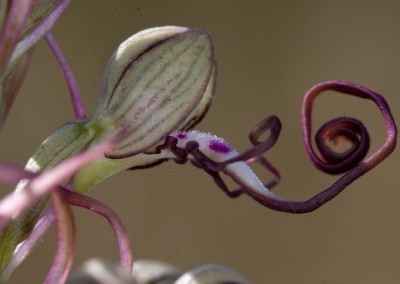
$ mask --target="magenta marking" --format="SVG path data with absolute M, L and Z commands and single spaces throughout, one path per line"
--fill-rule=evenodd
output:
M 219 140 L 211 140 L 209 144 L 209 148 L 214 151 L 219 153 L 226 154 L 230 153 L 232 150 L 232 148 L 230 146 L 223 142 Z
M 177 134 L 177 138 L 182 139 L 188 138 L 187 137 L 187 133 L 185 132 L 180 132 Z

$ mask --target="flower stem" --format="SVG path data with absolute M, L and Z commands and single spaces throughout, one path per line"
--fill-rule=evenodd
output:
M 68 85 L 70 91 L 71 99 L 75 114 L 76 119 L 81 119 L 86 118 L 86 113 L 82 99 L 76 81 L 70 68 L 53 34 L 50 31 L 45 37 L 48 44 L 55 56 L 63 72 Z
M 44 283 L 48 284 L 51 283 L 65 283 L 72 266 L 75 246 L 75 222 L 70 207 L 67 203 L 62 192 L 65 190 L 58 188 L 50 194 L 52 202 L 57 232 L 57 246 L 52 265 Z
M 62 193 L 67 202 L 72 205 L 82 207 L 90 210 L 106 218 L 112 228 L 117 242 L 120 258 L 121 265 L 130 271 L 132 270 L 133 260 L 133 256 L 131 247 L 129 242 L 129 238 L 125 227 L 120 219 L 113 210 L 108 207 L 100 202 L 87 196 L 65 190 Z

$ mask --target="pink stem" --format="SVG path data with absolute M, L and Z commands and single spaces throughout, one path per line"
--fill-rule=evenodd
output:
M 59 188 L 52 191 L 51 196 L 56 224 L 57 234 L 57 246 L 55 255 L 49 272 L 44 282 L 45 283 L 65 283 L 72 266 L 75 246 L 75 225 L 71 210 L 65 199 L 61 189 Z
M 119 252 L 121 265 L 130 271 L 132 270 L 133 260 L 133 255 L 131 247 L 129 242 L 129 238 L 125 227 L 122 222 L 114 211 L 105 205 L 98 201 L 87 196 L 79 194 L 66 190 L 62 192 L 66 201 L 70 204 L 76 206 L 82 207 L 90 210 L 106 218 L 113 230 L 116 239 Z
M 29 172 L 26 171 L 22 166 L 14 164 L 2 162 L 0 162 L 0 182 L 3 183 L 9 183 L 13 184 L 18 182 L 23 179 L 29 179 L 33 178 L 37 176 L 37 174 Z
M 77 83 L 69 66 L 55 38 L 53 34 L 50 31 L 45 37 L 48 44 L 55 56 L 63 72 L 67 82 L 70 91 L 71 99 L 75 114 L 76 119 L 81 119 L 86 118 L 86 114 L 82 98 L 81 98 Z

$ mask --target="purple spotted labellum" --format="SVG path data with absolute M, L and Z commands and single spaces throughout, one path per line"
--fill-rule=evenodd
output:
M 309 199 L 304 201 L 291 201 L 278 196 L 269 189 L 279 181 L 279 173 L 263 156 L 264 152 L 274 145 L 279 135 L 281 127 L 279 119 L 274 116 L 270 116 L 259 123 L 254 127 L 249 136 L 250 141 L 255 146 L 240 154 L 221 138 L 210 134 L 193 131 L 176 131 L 171 133 L 157 144 L 154 150 L 137 154 L 133 156 L 119 159 L 102 158 L 82 169 L 75 178 L 75 189 L 81 192 L 85 192 L 102 180 L 122 170 L 142 168 L 156 165 L 171 158 L 179 163 L 184 163 L 189 160 L 196 166 L 204 170 L 211 175 L 219 187 L 232 198 L 245 193 L 263 205 L 272 209 L 292 213 L 304 213 L 313 211 L 332 199 L 347 187 L 352 182 L 372 169 L 393 152 L 396 144 L 397 129 L 388 105 L 382 96 L 361 86 L 343 81 L 326 81 L 315 86 L 309 90 L 304 99 L 303 112 L 304 142 L 308 156 L 314 165 L 322 171 L 332 174 L 345 173 L 333 185 Z M 317 132 L 316 143 L 321 152 L 318 158 L 311 146 L 311 114 L 313 101 L 318 95 L 327 90 L 331 90 L 373 101 L 381 111 L 387 129 L 387 140 L 381 148 L 365 159 L 369 145 L 369 136 L 361 122 L 353 118 L 338 118 L 327 123 Z M 248 165 L 254 162 L 259 163 L 276 176 L 267 184 L 262 183 Z M 352 143 L 351 147 L 343 153 L 336 153 L 324 143 L 329 140 L 348 141 Z M 241 188 L 231 191 L 221 178 L 220 173 L 230 176 Z M 270 131 L 270 136 L 264 141 L 258 140 L 266 131 Z

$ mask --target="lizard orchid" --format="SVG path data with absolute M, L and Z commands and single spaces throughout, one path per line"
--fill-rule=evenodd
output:
M 228 196 L 235 197 L 245 194 L 270 209 L 292 213 L 304 213 L 313 211 L 332 199 L 358 178 L 372 169 L 392 153 L 395 147 L 397 131 L 389 106 L 381 95 L 356 84 L 333 80 L 320 83 L 311 88 L 305 95 L 302 112 L 303 117 L 304 143 L 308 157 L 317 168 L 329 174 L 343 174 L 333 185 L 305 201 L 288 200 L 270 191 L 281 180 L 278 170 L 262 155 L 277 142 L 281 128 L 280 120 L 274 114 L 257 123 L 250 132 L 249 139 L 252 147 L 241 153 L 223 139 L 212 134 L 191 130 L 207 112 L 214 97 L 217 73 L 213 45 L 209 34 L 205 31 L 183 27 L 169 26 L 148 29 L 131 36 L 118 47 L 106 66 L 95 111 L 90 117 L 86 113 L 75 80 L 50 29 L 70 1 L 11 1 L 7 16 L 3 16 L 3 29 L 0 39 L 2 54 L 0 64 L 1 82 L 1 125 L 3 124 L 27 69 L 32 47 L 43 35 L 64 72 L 70 91 L 76 118 L 63 125 L 47 138 L 23 167 L 0 162 L 0 181 L 4 183 L 17 183 L 16 190 L 0 200 L 0 266 L 1 280 L 6 281 L 14 270 L 26 257 L 54 221 L 58 232 L 55 258 L 45 281 L 49 283 L 62 283 L 67 279 L 72 265 L 75 239 L 74 219 L 70 209 L 71 205 L 84 207 L 106 218 L 113 230 L 118 244 L 121 266 L 131 274 L 133 257 L 125 227 L 114 212 L 105 205 L 86 195 L 92 188 L 105 179 L 122 171 L 149 168 L 169 160 L 182 164 L 189 161 L 196 167 L 205 171 Z M 312 134 L 311 119 L 313 102 L 317 96 L 327 90 L 334 91 L 373 101 L 381 112 L 387 129 L 387 139 L 383 146 L 367 157 L 369 145 L 368 132 L 361 122 L 353 118 L 339 118 L 326 123 L 317 133 L 315 143 L 320 153 L 313 151 L 311 139 Z M 256 162 L 273 174 L 274 178 L 266 183 L 260 180 L 249 166 Z M 352 146 L 343 152 L 336 152 L 328 145 L 332 140 L 335 145 L 345 141 Z M 223 175 L 230 177 L 239 187 L 233 191 L 224 183 Z M 45 208 L 50 199 L 52 207 Z M 260 139 L 268 133 L 267 139 Z M 204 273 L 196 272 L 191 276 Z

